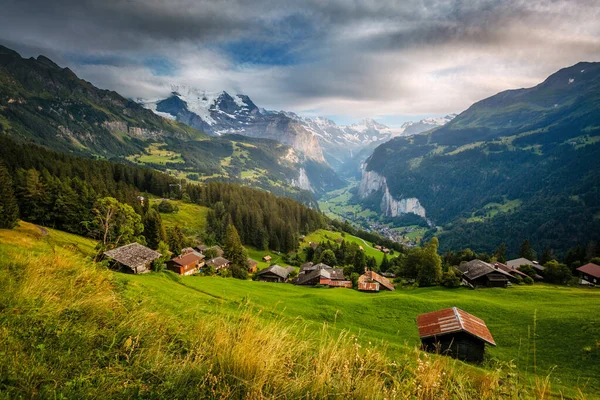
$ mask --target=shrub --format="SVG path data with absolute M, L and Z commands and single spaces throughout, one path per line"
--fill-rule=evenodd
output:
M 442 273 L 441 284 L 444 286 L 448 288 L 455 288 L 460 286 L 461 284 L 461 277 L 455 272 L 453 268 L 451 268 L 446 272 Z
M 526 274 L 533 279 L 537 274 L 533 268 L 532 266 L 526 264 L 518 267 L 518 270 Z
M 165 199 L 166 200 L 163 200 L 159 203 L 158 208 L 159 212 L 164 213 L 171 213 L 176 212 L 178 211 L 178 207 L 171 202 Z
M 528 285 L 532 285 L 534 282 L 534 280 L 529 276 L 528 276 L 523 279 L 523 282 Z

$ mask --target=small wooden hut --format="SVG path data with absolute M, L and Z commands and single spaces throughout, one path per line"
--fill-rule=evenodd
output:
M 492 265 L 481 260 L 476 259 L 460 265 L 456 267 L 462 274 L 463 281 L 469 286 L 473 288 L 482 287 L 502 287 L 506 288 L 510 280 L 515 278 L 501 269 L 495 267 Z
M 359 277 L 358 282 L 358 290 L 362 291 L 377 292 L 381 289 L 392 291 L 396 290 L 393 283 L 389 280 L 373 271 L 366 270 L 364 274 Z
M 289 276 L 290 272 L 294 270 L 293 266 L 284 268 L 277 265 L 273 265 L 262 270 L 257 273 L 258 280 L 265 282 L 276 282 L 281 283 L 286 282 Z
M 451 356 L 468 362 L 483 362 L 486 344 L 497 346 L 484 321 L 460 309 L 454 307 L 420 315 L 416 319 L 423 350 Z
M 122 271 L 135 274 L 150 272 L 152 262 L 161 257 L 161 254 L 138 243 L 132 243 L 127 245 L 123 246 L 104 252 L 105 256 L 113 260 L 113 266 Z

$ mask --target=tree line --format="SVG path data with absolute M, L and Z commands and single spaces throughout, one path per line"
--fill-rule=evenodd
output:
M 287 252 L 297 248 L 297 236 L 326 226 L 326 218 L 317 211 L 288 198 L 279 198 L 269 193 L 237 185 L 213 182 L 203 185 L 178 180 L 159 171 L 141 167 L 102 160 L 89 159 L 58 153 L 33 144 L 19 143 L 5 137 L 0 137 L 0 161 L 3 165 L 0 170 L 2 227 L 12 227 L 16 224 L 17 218 L 77 234 L 99 238 L 102 222 L 100 216 L 102 212 L 112 212 L 113 222 L 121 218 L 120 223 L 139 217 L 139 222 L 130 235 L 116 234 L 105 226 L 101 237 L 118 237 L 122 245 L 124 239 L 143 241 L 155 249 L 161 241 L 167 241 L 174 251 L 187 244 L 186 239 L 177 227 L 170 230 L 164 228 L 157 207 L 149 207 L 148 195 L 174 198 L 210 207 L 207 230 L 214 241 L 224 244 L 228 225 L 233 225 L 239 233 L 241 242 L 263 249 L 267 248 Z

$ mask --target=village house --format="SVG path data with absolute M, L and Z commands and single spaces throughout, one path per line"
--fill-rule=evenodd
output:
M 295 269 L 292 267 L 286 267 L 286 268 L 276 265 L 272 265 L 258 272 L 257 275 L 259 281 L 267 282 L 271 282 L 282 283 L 287 281 L 290 274 Z
M 515 278 L 508 273 L 496 268 L 490 264 L 480 260 L 476 259 L 460 265 L 456 267 L 462 274 L 463 282 L 466 286 L 473 288 L 482 287 L 507 287 L 510 280 L 515 280 Z
M 301 274 L 307 271 L 313 270 L 311 269 L 313 265 L 313 263 L 312 262 L 308 262 L 303 264 L 300 266 L 299 274 Z
M 580 284 L 585 285 L 596 285 L 600 284 L 600 266 L 592 263 L 587 264 L 577 268 L 580 280 Z
M 250 258 L 248 258 L 248 272 L 251 273 L 256 273 L 258 269 L 258 262 Z
M 137 274 L 150 272 L 151 268 L 152 262 L 162 256 L 161 254 L 138 243 L 133 243 L 102 253 L 113 261 L 113 267 L 124 272 Z
M 265 255 L 262 259 L 263 262 L 270 262 L 272 258 L 270 255 Z
M 230 261 L 222 257 L 216 257 L 206 262 L 206 265 L 209 266 L 214 267 L 217 272 L 221 269 L 228 268 L 230 265 Z
M 201 253 L 202 253 L 208 249 L 208 246 L 207 246 L 203 244 L 200 245 L 195 248 Z
M 311 248 L 316 249 L 318 247 L 318 243 L 314 242 L 310 242 L 309 244 Z
M 522 279 L 529 276 L 528 275 L 522 272 L 517 269 L 514 269 L 505 264 L 496 261 L 496 262 L 489 263 L 497 269 L 499 269 L 509 274 L 513 277 L 516 282 L 519 278 Z M 512 279 L 511 282 L 513 281 Z
M 382 246 L 378 245 L 376 245 L 375 248 L 376 249 L 381 251 L 382 250 Z
M 334 268 L 325 264 L 321 263 L 314 265 L 308 263 L 301 266 L 301 271 L 298 277 L 293 283 L 297 285 L 308 285 L 312 286 L 319 285 L 323 285 L 333 287 L 339 287 L 352 288 L 352 282 L 344 278 L 343 268 Z
M 382 252 L 385 254 L 389 254 L 390 252 L 391 251 L 387 248 L 382 248 L 381 251 Z
M 191 252 L 185 253 L 168 261 L 167 264 L 167 269 L 181 275 L 191 275 L 197 273 L 204 265 L 204 261 L 205 256 L 197 252 L 192 250 Z
M 181 255 L 183 255 L 191 253 L 197 250 L 193 249 L 195 248 L 190 247 L 186 247 L 181 250 Z
M 358 278 L 358 290 L 360 291 L 377 292 L 381 290 L 385 290 L 394 291 L 395 287 L 391 281 L 373 271 L 367 271 Z
M 417 324 L 423 350 L 450 356 L 464 361 L 475 362 L 483 362 L 486 344 L 497 346 L 484 321 L 460 309 L 453 307 L 417 316 Z

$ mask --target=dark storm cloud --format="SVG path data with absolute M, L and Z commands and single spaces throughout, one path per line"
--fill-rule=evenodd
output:
M 595 61 L 600 53 L 600 6 L 597 1 L 539 0 L 477 0 L 469 1 L 417 0 L 397 1 L 337 0 L 323 1 L 259 0 L 255 1 L 139 0 L 4 0 L 0 17 L 0 41 L 30 56 L 43 52 L 100 86 L 118 89 L 131 97 L 157 95 L 172 81 L 216 89 L 238 90 L 248 93 L 260 104 L 271 108 L 314 109 L 329 113 L 344 113 L 363 116 L 370 113 L 415 113 L 459 111 L 474 101 L 503 89 L 533 84 L 555 70 L 584 59 Z

